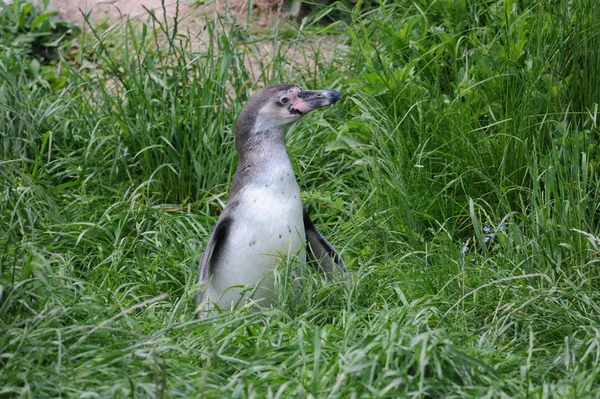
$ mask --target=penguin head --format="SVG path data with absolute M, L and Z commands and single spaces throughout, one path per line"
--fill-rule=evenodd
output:
M 254 93 L 240 114 L 236 126 L 237 133 L 248 134 L 269 131 L 280 131 L 306 114 L 317 108 L 333 104 L 341 98 L 340 92 L 332 90 L 304 90 L 296 85 L 279 84 L 266 86 Z

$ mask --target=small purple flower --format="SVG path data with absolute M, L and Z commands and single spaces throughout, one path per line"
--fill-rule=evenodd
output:
M 484 242 L 489 242 L 490 240 L 495 238 L 495 233 L 488 233 L 484 238 Z M 485 227 L 484 230 L 485 231 L 487 232 L 491 230 L 488 227 L 488 230 L 485 230 Z
M 498 230 L 503 231 L 505 230 L 505 226 L 506 225 L 502 224 L 498 227 Z
M 483 231 L 487 233 L 487 232 L 491 231 L 491 228 L 487 226 L 484 226 L 483 229 Z
M 469 248 L 466 244 L 462 247 L 460 252 L 463 254 L 465 254 L 468 250 Z

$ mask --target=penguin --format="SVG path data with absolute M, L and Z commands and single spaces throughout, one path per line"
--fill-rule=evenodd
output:
M 199 278 L 200 290 L 196 299 L 196 305 L 204 304 L 200 310 L 211 311 L 217 307 L 224 310 L 247 302 L 250 298 L 261 307 L 271 307 L 275 299 L 273 272 L 282 257 L 294 259 L 301 265 L 309 263 L 315 264 L 321 272 L 347 272 L 347 268 L 340 254 L 317 228 L 303 206 L 300 190 L 289 158 L 284 145 L 284 130 L 291 124 L 315 109 L 333 104 L 341 98 L 341 94 L 333 90 L 303 90 L 299 85 L 283 84 L 267 85 L 254 93 L 239 115 L 235 127 L 238 164 L 231 186 L 230 195 L 207 244 L 199 266 Z

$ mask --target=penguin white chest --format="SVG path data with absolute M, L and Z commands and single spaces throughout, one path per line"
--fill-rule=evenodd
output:
M 272 273 L 282 256 L 291 259 L 297 256 L 299 262 L 304 263 L 306 258 L 304 246 L 306 241 L 303 218 L 303 209 L 299 187 L 292 171 L 282 171 L 260 182 L 253 183 L 246 188 L 239 199 L 239 203 L 232 213 L 232 225 L 226 240 L 225 249 L 220 256 L 207 290 L 207 298 L 218 303 L 221 308 L 228 308 L 240 299 L 240 287 L 257 287 L 252 298 L 267 307 L 274 301 L 274 282 Z

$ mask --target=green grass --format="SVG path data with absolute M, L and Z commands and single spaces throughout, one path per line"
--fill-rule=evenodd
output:
M 598 111 L 600 99 L 600 28 L 594 1 L 416 1 L 323 8 L 300 28 L 282 21 L 270 31 L 249 32 L 224 17 L 209 20 L 203 36 L 189 39 L 177 24 L 161 25 L 150 15 L 137 28 L 127 23 L 107 31 L 86 27 L 77 37 L 61 36 L 61 23 L 35 17 L 44 13 L 17 1 L 0 13 L 0 290 L 0 397 L 71 397 L 468 398 L 596 398 L 600 396 L 600 154 Z M 312 88 L 340 89 L 345 99 L 331 108 L 311 114 L 287 132 L 287 144 L 306 202 L 321 229 L 342 252 L 352 274 L 349 287 L 311 271 L 300 272 L 301 293 L 283 279 L 277 308 L 256 312 L 245 308 L 198 321 L 193 317 L 198 261 L 225 200 L 235 165 L 233 122 L 257 82 L 289 82 Z M 338 43 L 333 59 L 322 55 L 319 43 Z M 257 47 L 274 44 L 273 57 L 255 57 Z M 329 26 L 320 25 L 330 14 L 344 16 Z M 314 51 L 306 51 L 308 41 L 317 44 Z

